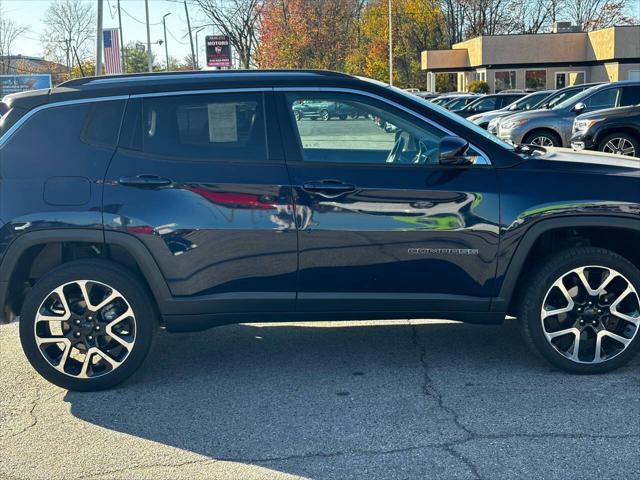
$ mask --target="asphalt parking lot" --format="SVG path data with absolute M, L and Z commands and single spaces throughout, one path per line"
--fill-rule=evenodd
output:
M 526 350 L 512 321 L 500 327 L 485 327 L 438 321 L 230 325 L 198 334 L 158 335 L 154 349 L 142 370 L 121 387 L 110 391 L 84 394 L 68 392 L 46 383 L 30 368 L 19 346 L 16 324 L 0 326 L 0 479 L 273 479 L 285 478 L 352 479 L 399 478 L 460 479 L 560 478 L 565 479 L 640 479 L 640 358 L 614 373 L 601 376 L 572 376 L 554 370 Z

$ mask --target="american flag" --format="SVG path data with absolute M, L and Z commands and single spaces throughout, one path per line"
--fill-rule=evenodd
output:
M 112 29 L 103 29 L 103 38 L 105 65 L 106 74 L 113 74 L 122 73 L 121 56 L 119 41 L 119 32 L 117 28 Z

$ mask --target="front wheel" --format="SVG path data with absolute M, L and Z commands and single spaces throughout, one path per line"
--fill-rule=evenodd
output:
M 640 143 L 632 136 L 626 133 L 618 133 L 609 135 L 600 142 L 598 149 L 603 152 L 627 156 L 632 156 L 640 157 Z
M 114 263 L 102 260 L 83 260 L 65 264 L 53 270 L 39 279 L 27 297 L 22 309 L 19 328 L 22 347 L 31 365 L 48 381 L 66 389 L 80 391 L 94 391 L 112 387 L 124 381 L 141 366 L 149 350 L 157 321 L 157 315 L 149 296 L 134 274 Z
M 640 349 L 640 296 L 640 271 L 630 262 L 616 253 L 601 248 L 589 247 L 578 247 L 560 252 L 545 259 L 526 284 L 520 299 L 519 317 L 522 334 L 528 345 L 554 365 L 568 372 L 586 374 L 602 373 L 613 370 L 629 362 Z
M 561 140 L 558 135 L 552 132 L 546 131 L 540 131 L 536 132 L 534 131 L 526 136 L 523 142 L 524 144 L 545 147 L 560 147 L 562 144 Z
M 322 110 L 319 115 L 319 119 L 323 121 L 327 121 L 330 119 L 330 115 L 328 111 L 326 110 Z

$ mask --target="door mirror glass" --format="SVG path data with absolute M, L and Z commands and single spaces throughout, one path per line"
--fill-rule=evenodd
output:
M 446 136 L 441 139 L 439 143 L 439 161 L 441 165 L 464 165 L 473 163 L 472 159 L 467 154 L 469 147 L 469 143 L 465 140 L 459 137 L 453 136 Z
M 579 102 L 574 106 L 574 110 L 576 113 L 580 113 L 586 110 L 586 106 L 583 102 Z

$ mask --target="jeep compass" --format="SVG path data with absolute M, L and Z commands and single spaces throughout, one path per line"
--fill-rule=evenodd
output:
M 144 362 L 156 330 L 193 331 L 236 322 L 416 318 L 443 318 L 485 324 L 500 324 L 508 315 L 517 317 L 527 344 L 557 368 L 576 373 L 602 373 L 626 364 L 640 348 L 640 171 L 636 158 L 535 147 L 513 147 L 460 117 L 419 97 L 374 81 L 323 71 L 222 71 L 112 76 L 72 80 L 52 89 L 5 96 L 0 131 L 0 301 L 6 321 L 19 317 L 20 340 L 29 362 L 47 380 L 74 391 L 110 388 L 128 378 Z M 311 121 L 295 114 L 297 104 L 338 104 L 360 114 L 350 120 Z

